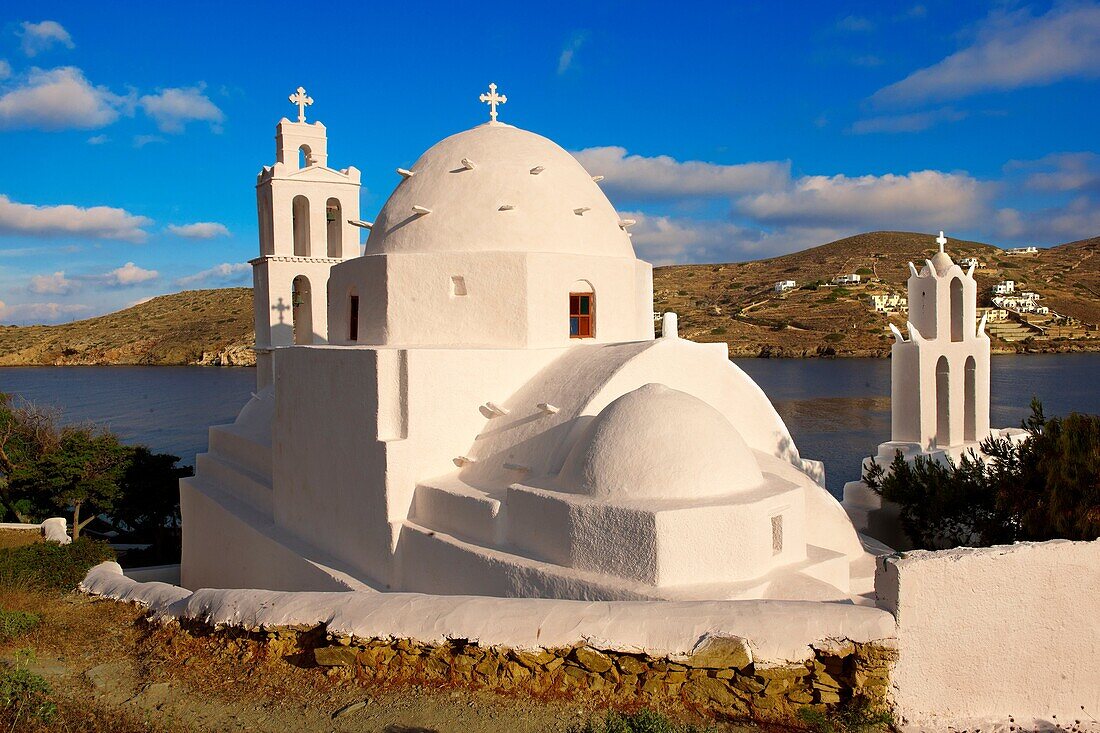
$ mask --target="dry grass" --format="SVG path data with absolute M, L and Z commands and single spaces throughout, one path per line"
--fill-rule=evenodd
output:
M 0 549 L 23 546 L 31 544 L 40 540 L 41 535 L 39 530 L 24 530 L 0 529 Z

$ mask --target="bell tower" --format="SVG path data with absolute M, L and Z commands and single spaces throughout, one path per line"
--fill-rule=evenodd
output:
M 940 231 L 939 251 L 919 270 L 910 262 L 908 340 L 891 324 L 896 341 L 892 347 L 891 383 L 892 442 L 916 444 L 920 450 L 928 452 L 977 443 L 989 437 L 989 385 L 990 341 L 985 332 L 985 316 L 978 324 L 976 317 L 977 286 L 973 276 L 974 264 L 965 272 L 945 253 L 946 237 Z
M 350 223 L 359 219 L 360 171 L 352 166 L 338 171 L 327 166 L 327 130 L 321 122 L 306 123 L 305 109 L 314 103 L 301 86 L 288 99 L 299 108 L 296 123 L 284 118 L 276 126 L 276 162 L 260 171 L 256 183 L 259 232 L 260 256 L 253 260 L 255 322 L 258 388 L 263 388 L 272 382 L 272 349 L 299 344 L 327 343 L 328 281 L 332 265 L 360 254 L 357 228 Z

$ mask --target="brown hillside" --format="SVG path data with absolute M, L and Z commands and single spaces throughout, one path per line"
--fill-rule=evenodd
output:
M 874 232 L 850 237 L 797 253 L 748 263 L 665 266 L 654 270 L 654 312 L 677 311 L 682 335 L 697 341 L 728 342 L 733 356 L 887 356 L 891 343 L 885 315 L 874 312 L 866 301 L 871 293 L 904 293 L 909 261 L 919 264 L 937 250 L 933 234 Z M 246 288 L 189 291 L 160 297 L 109 315 L 56 326 L 0 327 L 0 364 L 253 364 L 251 290 Z M 994 340 L 994 350 L 1005 352 L 1100 350 L 1096 326 L 1100 321 L 1100 243 L 1100 236 L 1043 250 L 1034 256 L 1011 256 L 993 245 L 952 239 L 947 249 L 956 261 L 972 255 L 985 265 L 976 271 L 982 305 L 989 305 L 989 288 L 1001 279 L 1014 279 L 1022 289 L 1040 292 L 1043 305 L 1081 322 L 1084 338 L 1038 338 L 1015 342 Z M 813 283 L 856 272 L 871 280 L 856 286 L 811 289 Z M 782 295 L 774 294 L 774 283 L 791 278 L 801 288 Z M 897 326 L 904 327 L 905 316 L 890 316 Z
M 188 291 L 158 297 L 126 309 L 99 317 L 53 326 L 0 326 L 0 365 L 174 364 L 211 363 L 251 364 L 255 360 L 249 347 L 253 342 L 252 292 L 248 287 Z
M 867 301 L 870 293 L 905 292 L 909 260 L 919 265 L 936 251 L 935 235 L 903 232 L 874 232 L 846 238 L 804 251 L 770 259 L 736 264 L 666 266 L 654 270 L 655 311 L 678 311 L 682 336 L 701 341 L 725 341 L 735 356 L 886 356 L 891 343 L 885 315 L 873 311 Z M 947 250 L 956 261 L 972 255 L 984 264 L 974 273 L 979 285 L 980 305 L 990 305 L 989 290 L 1000 279 L 1013 279 L 1025 289 L 1040 292 L 1044 306 L 1088 324 L 1100 324 L 1100 258 L 1094 257 L 1100 247 L 1100 237 L 1042 250 L 1036 256 L 1013 256 L 989 244 L 952 239 Z M 1025 342 L 994 342 L 997 351 L 1068 351 L 1100 348 L 1100 339 L 1033 341 Z M 813 282 L 827 282 L 838 275 L 860 273 L 868 282 L 853 287 L 805 289 Z M 796 280 L 800 289 L 778 296 L 772 289 L 779 280 Z M 890 316 L 895 324 L 904 328 L 904 316 Z

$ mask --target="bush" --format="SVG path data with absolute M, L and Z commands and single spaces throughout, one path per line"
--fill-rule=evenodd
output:
M 690 724 L 680 724 L 657 712 L 647 709 L 643 709 L 635 713 L 625 714 L 609 710 L 602 719 L 588 721 L 582 726 L 574 726 L 569 729 L 570 733 L 699 733 L 716 730 L 712 727 L 703 728 Z
M 48 722 L 56 713 L 57 707 L 49 698 L 53 691 L 45 679 L 29 671 L 28 664 L 33 658 L 33 651 L 25 650 L 17 654 L 16 662 L 11 666 L 0 670 L 0 709 L 7 713 L 14 713 L 16 723 L 22 715 Z
M 874 492 L 899 505 L 902 526 L 916 548 L 937 549 L 966 545 L 985 546 L 1023 541 L 1043 541 L 1052 539 L 1093 540 L 1100 537 L 1100 416 L 1072 413 L 1064 418 L 1045 418 L 1040 402 L 1033 400 L 1031 417 L 1023 423 L 1031 437 L 1017 445 L 1007 439 L 991 438 L 981 443 L 981 451 L 993 460 L 983 460 L 972 451 L 957 463 L 948 460 L 945 465 L 926 457 L 918 457 L 910 464 L 898 452 L 888 471 L 874 463 L 862 479 Z
M 25 612 L 0 609 L 0 642 L 7 641 L 28 631 L 38 623 L 39 619 L 37 615 Z
M 83 537 L 66 546 L 50 542 L 38 542 L 25 546 L 0 550 L 0 585 L 15 585 L 31 587 L 42 590 L 69 591 L 75 588 L 91 568 L 104 561 L 116 559 L 113 550 L 106 543 Z
M 825 341 L 832 343 L 836 343 L 841 341 L 845 338 L 845 334 L 836 332 L 828 334 L 824 337 Z
M 713 335 L 724 335 L 727 333 L 727 329 L 724 327 L 718 327 L 711 329 L 710 333 Z
M 832 292 L 834 296 L 839 297 L 844 297 L 849 295 L 852 293 L 849 289 L 842 287 L 836 287 Z
M 803 707 L 798 710 L 798 718 L 816 733 L 870 733 L 874 731 L 888 731 L 893 729 L 895 722 L 889 710 L 873 707 L 865 697 L 856 697 L 832 710 L 822 712 L 813 708 Z
M 871 268 L 859 268 L 854 272 L 862 277 L 866 277 L 873 276 L 874 272 Z

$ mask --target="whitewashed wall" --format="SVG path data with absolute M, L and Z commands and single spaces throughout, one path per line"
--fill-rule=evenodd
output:
M 1072 727 L 1074 720 L 1090 721 L 1100 717 L 1100 540 L 1092 542 L 1055 541 L 976 549 L 966 548 L 936 552 L 916 551 L 882 560 L 875 585 L 882 605 L 896 614 L 900 657 L 891 679 L 896 710 L 911 727 L 936 728 L 968 722 L 1007 722 L 1010 717 L 1025 729 L 1035 720 Z

